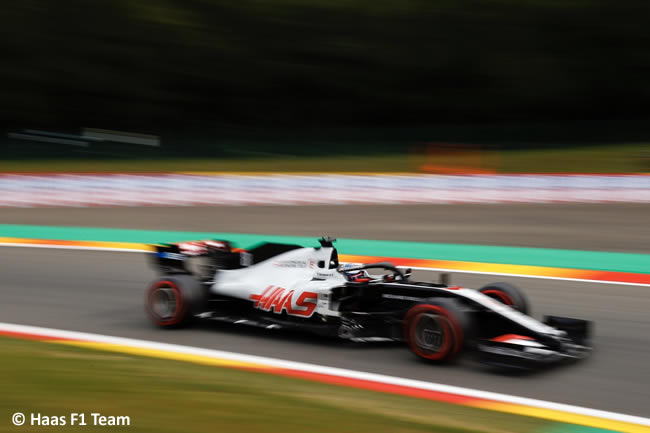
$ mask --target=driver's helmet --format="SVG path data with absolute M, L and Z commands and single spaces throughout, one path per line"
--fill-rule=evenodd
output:
M 353 270 L 347 271 L 346 269 L 352 268 L 358 266 L 358 264 L 349 263 L 341 266 L 339 270 L 345 275 L 348 281 L 355 282 L 361 282 L 370 281 L 370 276 L 366 270 Z

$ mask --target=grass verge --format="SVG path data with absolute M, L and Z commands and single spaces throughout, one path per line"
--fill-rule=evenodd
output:
M 346 388 L 258 373 L 72 347 L 60 344 L 29 341 L 0 337 L 0 374 L 4 392 L 0 401 L 0 431 L 43 431 L 55 428 L 29 425 L 29 413 L 51 416 L 66 416 L 69 424 L 62 430 L 107 431 L 106 427 L 94 426 L 78 427 L 69 425 L 70 412 L 85 413 L 87 423 L 92 411 L 108 416 L 130 416 L 130 427 L 120 427 L 118 431 L 141 432 L 199 432 L 212 431 L 246 433 L 370 432 L 377 433 L 438 432 L 536 432 L 562 425 L 538 419 L 500 413 L 405 397 Z M 9 420 L 14 412 L 27 413 L 28 421 L 23 427 L 14 427 Z
M 91 159 L 47 160 L 8 160 L 0 161 L 0 171 L 11 172 L 316 172 L 410 172 L 408 157 L 404 155 L 377 155 L 360 157 L 356 156 L 316 157 L 280 157 L 229 159 L 205 158 L 153 159 L 146 160 L 130 159 Z
M 646 143 L 634 144 L 609 145 L 523 150 L 491 151 L 451 151 L 423 153 L 404 153 L 388 155 L 340 155 L 328 157 L 286 156 L 276 156 L 249 158 L 107 159 L 75 159 L 15 160 L 7 159 L 0 161 L 0 172 L 177 172 L 181 171 L 232 172 L 417 172 L 426 167 L 433 167 L 432 171 L 446 174 L 456 172 L 541 173 L 631 173 L 650 172 L 650 145 Z

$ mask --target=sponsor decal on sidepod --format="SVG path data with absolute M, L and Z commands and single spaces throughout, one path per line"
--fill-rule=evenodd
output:
M 289 290 L 271 285 L 260 294 L 254 294 L 249 297 L 254 303 L 254 307 L 267 312 L 273 310 L 274 313 L 279 314 L 285 311 L 290 315 L 308 318 L 312 316 L 317 304 L 318 293 L 310 292 L 302 292 L 295 301 L 295 306 L 293 302 L 294 290 Z

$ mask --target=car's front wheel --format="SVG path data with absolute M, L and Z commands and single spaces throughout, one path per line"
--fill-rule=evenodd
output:
M 158 326 L 166 328 L 179 327 L 188 324 L 195 316 L 203 311 L 206 301 L 205 291 L 200 282 L 190 275 L 172 275 L 162 277 L 152 283 L 147 291 L 145 302 L 147 312 L 152 321 Z
M 413 353 L 424 359 L 439 362 L 450 361 L 458 355 L 464 343 L 467 325 L 468 321 L 457 302 L 451 299 L 438 299 L 413 306 L 406 314 L 403 321 L 405 341 Z

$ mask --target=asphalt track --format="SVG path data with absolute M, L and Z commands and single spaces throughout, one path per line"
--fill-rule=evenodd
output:
M 167 342 L 281 358 L 462 386 L 643 416 L 650 416 L 650 295 L 647 287 L 613 285 L 518 278 L 498 278 L 517 283 L 525 289 L 533 305 L 533 314 L 538 318 L 545 313 L 586 318 L 595 322 L 594 355 L 584 362 L 524 376 L 508 376 L 478 366 L 468 355 L 452 366 L 432 366 L 417 359 L 400 344 L 354 344 L 304 335 L 206 323 L 195 328 L 171 331 L 155 329 L 146 319 L 142 305 L 144 289 L 154 275 L 143 254 L 1 247 L 0 314 L 1 321 Z M 107 226 L 113 227 L 235 231 L 309 235 L 321 234 L 320 223 L 327 223 L 329 233 L 347 237 L 458 242 L 643 252 L 643 245 L 648 246 L 648 206 L 602 206 L 598 205 L 482 207 L 463 206 L 390 207 L 277 208 L 147 209 L 48 209 L 0 210 L 0 223 Z M 489 276 L 453 274 L 453 283 L 476 287 L 495 279 Z M 515 234 L 511 239 L 503 236 L 508 223 Z M 632 233 L 621 237 L 621 221 Z M 518 215 L 507 222 L 503 220 L 505 214 Z M 618 220 L 617 228 L 612 227 L 611 220 Z M 464 216 L 453 218 L 454 211 Z M 455 226 L 450 233 L 446 224 Z M 479 225 L 484 234 L 478 237 Z M 393 232 L 392 225 L 401 227 Z

